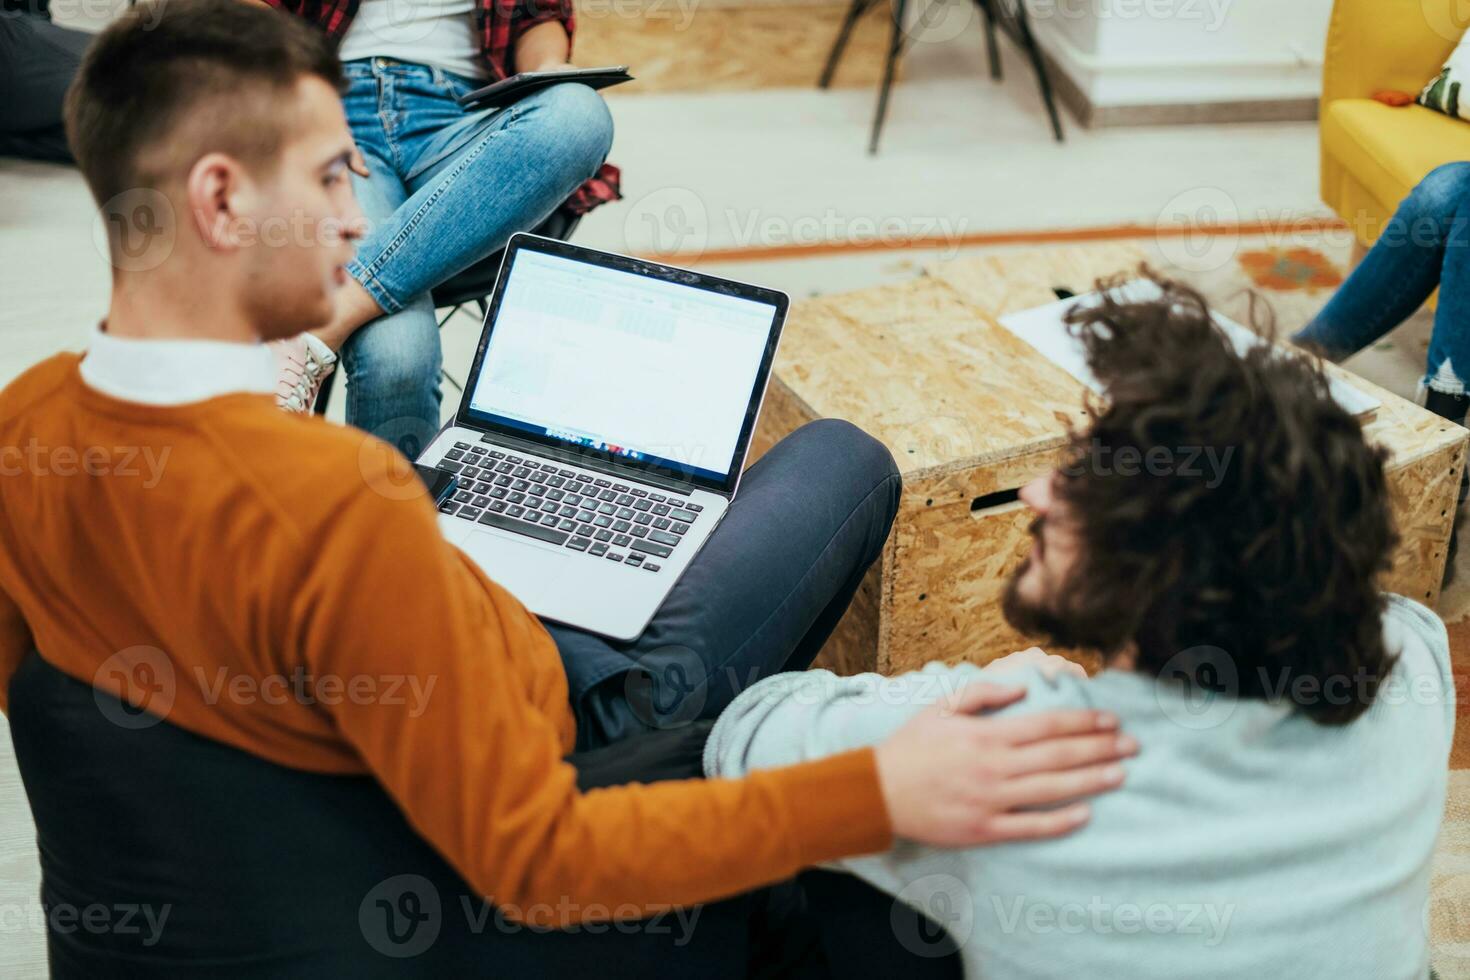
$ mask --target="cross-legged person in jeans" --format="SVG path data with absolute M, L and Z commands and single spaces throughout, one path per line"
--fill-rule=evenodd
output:
M 1470 163 L 1456 162 L 1434 169 L 1404 200 L 1371 250 L 1310 324 L 1291 338 L 1299 344 L 1316 348 L 1335 360 L 1342 360 L 1368 346 L 1410 318 L 1438 288 L 1440 295 L 1424 376 L 1425 404 L 1430 411 L 1458 424 L 1464 424 L 1470 403 L 1466 380 L 1470 378 Z
M 514 72 L 567 69 L 573 20 L 570 3 L 545 0 L 507 4 L 483 0 L 435 0 L 405 8 L 391 0 L 313 3 L 303 0 L 265 0 L 315 23 L 337 43 L 345 74 L 344 108 L 362 160 L 355 163 L 355 189 L 368 223 L 332 324 L 278 345 L 280 403 L 290 409 L 310 412 L 321 383 L 340 357 L 348 378 L 346 419 L 415 457 L 439 426 L 441 350 L 430 289 L 505 245 L 512 233 L 533 229 L 561 206 L 580 213 L 617 196 L 615 170 L 603 166 L 613 136 L 610 115 L 600 97 L 588 87 L 571 83 L 549 87 L 504 109 L 465 109 L 456 98 Z
M 1470 259 L 1470 162 L 1444 164 L 1429 173 L 1402 203 L 1371 250 L 1315 319 L 1291 339 L 1296 343 L 1340 361 L 1366 347 L 1409 319 L 1438 288 L 1440 292 L 1422 385 L 1425 408 L 1450 421 L 1464 426 L 1470 403 Z M 1445 582 L 1454 576 L 1459 530 L 1458 519 L 1450 539 Z M 1458 500 L 1462 505 L 1470 493 L 1470 483 L 1462 477 Z

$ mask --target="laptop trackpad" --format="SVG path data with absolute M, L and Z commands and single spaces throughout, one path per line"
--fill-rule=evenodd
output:
M 560 577 L 565 576 L 567 556 L 552 548 L 518 540 L 510 536 L 473 530 L 465 541 L 460 542 L 460 546 L 492 580 L 533 611 L 542 608 L 542 599 L 550 595 Z

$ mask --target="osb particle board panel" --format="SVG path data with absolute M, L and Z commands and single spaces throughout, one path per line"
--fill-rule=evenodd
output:
M 609 99 L 644 93 L 731 91 L 777 88 L 814 88 L 848 5 L 840 4 L 733 7 L 713 7 L 687 0 L 647 0 L 635 4 L 589 0 L 577 4 L 577 32 L 573 50 L 576 63 L 586 66 L 627 64 L 636 81 L 606 90 Z M 875 87 L 881 77 L 891 24 L 888 4 L 877 4 L 856 26 L 833 81 L 834 87 Z
M 1100 277 L 1135 270 L 1141 255 L 1131 248 L 1089 246 L 1030 253 L 1030 264 L 1010 253 L 940 266 L 926 279 L 807 301 L 794 307 L 757 438 L 761 448 L 814 417 L 848 417 L 889 445 L 905 474 L 905 492 L 889 546 L 818 662 L 845 673 L 870 668 L 893 674 L 935 660 L 984 662 L 1026 645 L 1004 622 L 999 606 L 1009 575 L 1029 551 L 1029 513 L 1018 502 L 972 511 L 985 495 L 1019 487 L 1059 463 L 1067 422 L 1082 422 L 1082 386 L 987 318 L 980 304 L 1002 313 L 1052 301 L 1056 285 L 1081 293 Z M 1389 477 L 1395 515 L 1403 541 L 1384 587 L 1432 605 L 1437 599 L 1459 474 L 1464 464 L 1466 432 L 1353 375 L 1329 368 L 1384 404 L 1364 425 L 1369 440 L 1390 449 Z
M 1393 558 L 1393 566 L 1383 582 L 1384 590 L 1400 594 L 1433 607 L 1438 603 L 1450 531 L 1455 516 L 1456 500 L 1464 465 L 1462 444 L 1420 458 L 1406 465 L 1389 469 L 1388 479 L 1395 521 L 1401 540 Z
M 1365 437 L 1391 452 L 1389 475 L 1402 542 L 1394 560 L 1394 572 L 1385 580 L 1385 588 L 1433 605 L 1438 598 L 1453 507 L 1443 505 L 1457 485 L 1466 431 L 1341 368 L 1327 364 L 1327 371 L 1382 402 L 1381 408 L 1364 419 Z M 926 272 L 952 285 L 966 300 L 998 316 L 1054 301 L 1056 286 L 1079 292 L 1090 290 L 1098 279 L 1135 272 L 1146 256 L 1138 246 L 1127 242 L 1014 250 L 933 264 Z
M 1054 469 L 1062 460 L 1062 445 L 1046 450 L 1005 460 L 988 467 L 955 470 L 924 481 L 906 490 L 890 541 L 890 559 L 885 580 L 885 610 L 874 662 L 886 673 L 916 668 L 929 661 L 965 659 L 983 662 L 1027 645 L 1003 620 L 998 607 L 1010 574 L 1030 550 L 1029 528 L 1035 515 L 1019 501 L 973 510 L 976 499 L 1000 490 L 1018 488 Z
M 1383 403 L 1363 429 L 1367 440 L 1389 450 L 1388 475 L 1395 519 L 1401 539 L 1392 570 L 1385 580 L 1384 588 L 1432 606 L 1438 603 L 1450 532 L 1455 518 L 1457 496 L 1470 432 L 1343 369 L 1331 365 L 1327 369 Z
M 1137 244 L 1130 242 L 1114 242 L 1011 250 L 935 263 L 926 268 L 926 274 L 949 284 L 968 302 L 996 317 L 1048 304 L 1057 301 L 1056 288 L 1064 288 L 1074 293 L 1093 291 L 1097 280 L 1115 275 L 1136 273 L 1147 256 Z
M 1034 516 L 1024 504 L 1015 501 L 988 512 L 983 519 L 951 512 L 950 517 L 958 526 L 939 520 L 899 523 L 893 543 L 892 573 L 888 579 L 890 616 L 884 617 L 876 659 L 879 671 L 892 674 L 918 668 L 933 659 L 992 659 L 986 653 L 1001 649 L 1011 651 L 1028 645 L 1005 622 L 998 609 L 1010 574 L 1030 552 L 1029 528 Z
M 767 398 L 767 411 L 779 412 L 786 394 L 794 395 L 813 417 L 848 418 L 890 448 L 908 485 L 954 470 L 991 466 L 1006 459 L 1062 445 L 1068 420 L 1080 420 L 1083 386 L 934 278 L 923 279 L 814 299 L 797 304 L 789 318 L 774 370 L 783 388 Z
M 1341 378 L 1363 392 L 1380 400 L 1381 406 L 1364 426 L 1364 432 L 1369 441 L 1387 448 L 1391 455 L 1390 466 L 1406 464 L 1422 457 L 1462 444 L 1470 434 L 1466 429 L 1448 422 L 1423 408 L 1340 367 L 1328 364 L 1326 368 L 1328 373 Z
M 775 443 L 801 426 L 817 418 L 806 404 L 773 372 L 752 439 L 751 447 L 747 459 L 747 468 L 755 462 L 773 447 Z

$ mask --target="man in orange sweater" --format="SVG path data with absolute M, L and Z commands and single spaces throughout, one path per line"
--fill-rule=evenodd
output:
M 637 704 L 639 658 L 675 646 L 703 659 L 707 692 L 694 715 L 713 718 L 739 687 L 777 670 L 805 665 L 820 647 L 885 537 L 899 490 L 891 459 L 848 425 L 821 423 L 755 468 L 721 531 L 641 645 L 618 650 L 598 639 L 547 628 L 438 534 L 435 511 L 402 458 L 369 435 L 275 409 L 268 342 L 329 320 L 360 219 L 347 176 L 356 156 L 340 104 L 338 62 L 324 38 L 301 22 L 237 0 L 170 0 L 166 7 L 143 5 L 98 36 L 68 100 L 68 137 L 107 227 L 115 270 L 110 309 L 85 356 L 60 355 L 37 365 L 0 393 L 0 709 L 16 670 L 29 655 L 190 732 L 282 766 L 315 773 L 372 775 L 415 828 L 478 892 L 503 908 L 568 907 L 565 919 L 535 923 L 565 928 L 587 909 L 643 910 L 708 902 L 780 880 L 809 865 L 887 848 L 897 836 L 950 847 L 1067 833 L 1087 819 L 1083 798 L 1118 784 L 1117 759 L 1133 750 L 1111 717 L 1084 710 L 1010 722 L 974 716 L 1019 694 L 981 684 L 905 725 L 878 747 L 734 781 L 682 781 L 581 792 L 566 756 L 579 744 L 592 748 L 658 725 Z M 742 555 L 740 529 L 757 527 L 822 544 L 807 555 Z M 624 655 L 625 669 L 570 688 L 566 669 L 591 643 Z M 823 440 L 836 442 L 836 470 L 809 471 L 814 505 L 787 491 Z

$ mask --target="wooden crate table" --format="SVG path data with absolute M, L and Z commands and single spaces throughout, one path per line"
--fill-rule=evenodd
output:
M 848 419 L 887 445 L 904 476 L 904 494 L 892 535 L 817 663 L 843 673 L 908 671 L 933 660 L 986 662 L 1029 644 L 1004 622 L 999 606 L 1008 577 L 1030 550 L 1030 513 L 1013 492 L 1058 464 L 1065 448 L 1067 422 L 1085 423 L 1083 385 L 996 323 L 996 317 L 1056 300 L 1055 287 L 1085 293 L 1099 276 L 1137 268 L 1138 255 L 1133 249 L 1094 247 L 962 260 L 936 268 L 921 279 L 804 301 L 793 306 L 755 438 L 753 458 L 802 424 L 822 416 Z M 1344 372 L 1351 384 L 1383 401 L 1364 428 L 1371 440 L 1389 449 L 1393 508 L 1402 541 L 1383 587 L 1433 605 L 1437 600 L 1468 433 L 1393 394 Z

